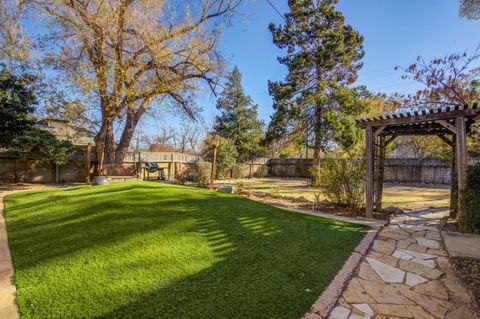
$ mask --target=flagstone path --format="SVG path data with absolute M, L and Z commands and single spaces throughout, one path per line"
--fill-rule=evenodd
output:
M 395 218 L 390 224 L 379 232 L 372 246 L 329 315 L 328 319 L 394 319 L 407 318 L 430 319 L 477 319 L 474 302 L 472 296 L 464 285 L 456 275 L 445 250 L 437 226 L 445 212 L 424 210 L 420 212 L 404 214 Z

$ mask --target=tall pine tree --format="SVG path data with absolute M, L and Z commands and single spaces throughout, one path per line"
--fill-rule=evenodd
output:
M 217 107 L 222 113 L 215 118 L 214 129 L 215 133 L 233 142 L 237 150 L 238 154 L 237 163 L 243 163 L 262 155 L 263 149 L 261 145 L 264 135 L 264 122 L 258 119 L 257 105 L 254 104 L 250 96 L 246 95 L 241 84 L 241 74 L 237 66 L 228 76 L 223 91 L 217 101 Z
M 277 26 L 270 24 L 269 28 L 273 36 L 273 41 L 280 49 L 287 49 L 287 56 L 278 58 L 280 63 L 287 66 L 289 72 L 283 82 L 269 82 L 269 90 L 274 99 L 275 112 L 270 123 L 267 137 L 271 140 L 285 135 L 313 137 L 314 159 L 318 161 L 321 151 L 331 146 L 333 142 L 347 148 L 355 144 L 361 135 L 356 129 L 353 117 L 365 109 L 365 103 L 357 103 L 362 93 L 349 87 L 357 79 L 357 72 L 362 66 L 360 61 L 364 54 L 362 43 L 364 38 L 345 22 L 344 16 L 334 8 L 339 0 L 288 0 L 290 11 L 285 16 L 285 24 Z

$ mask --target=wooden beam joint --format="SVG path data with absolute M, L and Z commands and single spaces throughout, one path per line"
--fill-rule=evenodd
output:
M 457 134 L 457 130 L 455 126 L 443 120 L 436 120 L 435 122 L 443 126 L 449 130 L 454 134 Z
M 381 135 L 381 132 L 387 127 L 385 126 L 379 126 L 381 127 L 377 128 L 373 134 L 373 138 L 375 138 L 379 136 L 380 133 Z

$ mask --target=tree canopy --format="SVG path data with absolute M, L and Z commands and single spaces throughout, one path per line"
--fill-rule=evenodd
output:
M 217 109 L 221 111 L 221 114 L 215 118 L 214 128 L 214 132 L 233 143 L 238 153 L 237 162 L 242 163 L 262 155 L 263 149 L 261 145 L 264 135 L 264 122 L 258 119 L 257 107 L 249 96 L 245 94 L 241 81 L 241 73 L 236 66 L 229 75 L 228 73 L 226 84 L 217 101 Z
M 161 1 L 137 0 L 41 0 L 37 1 L 22 1 L 22 5 L 16 7 L 18 14 L 11 13 L 10 6 L 0 2 L 0 24 L 6 20 L 13 31 L 22 29 L 19 25 L 24 10 L 43 18 L 29 21 L 39 26 L 38 35 L 35 39 L 36 54 L 44 67 L 49 67 L 48 75 L 58 81 L 53 94 L 61 103 L 53 103 L 47 107 L 58 116 L 62 116 L 89 124 L 97 133 L 95 140 L 97 153 L 101 168 L 103 163 L 122 162 L 138 123 L 153 105 L 167 104 L 187 117 L 195 119 L 199 109 L 193 101 L 193 95 L 204 88 L 201 82 L 214 91 L 222 71 L 224 62 L 217 51 L 217 44 L 223 22 L 233 15 L 241 0 Z M 2 33 L 1 41 L 9 41 L 9 36 Z
M 277 60 L 288 67 L 288 74 L 282 82 L 269 82 L 269 90 L 274 99 L 274 114 L 271 121 L 268 135 L 270 140 L 286 134 L 294 136 L 302 135 L 308 140 L 313 136 L 314 159 L 318 160 L 321 150 L 330 146 L 332 141 L 349 146 L 357 140 L 360 133 L 356 129 L 353 117 L 364 110 L 365 104 L 357 102 L 361 92 L 350 87 L 357 77 L 357 72 L 362 66 L 361 60 L 364 54 L 362 43 L 364 38 L 347 23 L 342 13 L 336 10 L 337 0 L 288 0 L 290 10 L 285 16 L 285 24 L 277 26 L 273 24 L 269 26 L 274 42 L 279 48 L 287 50 L 287 55 Z
M 10 146 L 10 151 L 16 152 L 22 159 L 33 159 L 39 162 L 45 163 L 64 164 L 68 162 L 68 154 L 75 149 L 70 141 L 62 140 L 58 140 L 52 133 L 33 128 L 14 138 Z
M 15 137 L 20 135 L 32 127 L 34 123 L 33 115 L 37 101 L 35 95 L 34 82 L 34 78 L 26 74 L 16 75 L 10 69 L 2 68 L 0 72 L 0 147 L 7 147 Z

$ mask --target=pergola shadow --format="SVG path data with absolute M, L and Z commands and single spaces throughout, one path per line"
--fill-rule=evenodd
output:
M 480 110 L 477 103 L 471 105 L 459 106 L 438 106 L 420 110 L 404 109 L 389 113 L 385 113 L 378 117 L 374 117 L 357 120 L 357 126 L 366 130 L 366 171 L 367 175 L 366 188 L 366 218 L 372 218 L 374 209 L 381 210 L 383 189 L 384 173 L 385 148 L 398 136 L 431 135 L 437 136 L 450 146 L 453 154 L 452 171 L 456 171 L 457 187 L 454 191 L 457 199 L 457 216 L 461 230 L 466 228 L 466 218 L 464 198 L 466 183 L 467 153 L 466 155 L 467 135 L 474 123 L 480 119 Z

